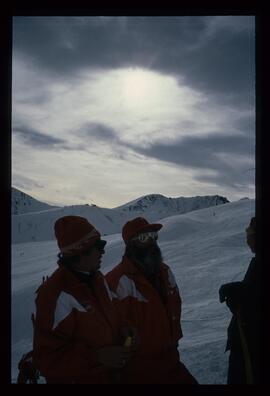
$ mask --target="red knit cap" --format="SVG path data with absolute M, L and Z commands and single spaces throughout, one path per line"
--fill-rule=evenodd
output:
M 88 220 L 82 217 L 78 216 L 65 216 L 60 218 L 56 221 L 54 226 L 55 234 L 59 248 L 62 254 L 66 256 L 71 256 L 75 255 L 80 254 L 85 251 L 95 243 L 101 237 L 100 233 L 96 230 L 94 226 L 88 222 Z
M 123 240 L 125 241 L 126 245 L 130 239 L 141 233 L 143 233 L 153 231 L 158 231 L 162 228 L 162 224 L 157 223 L 155 224 L 150 224 L 145 218 L 141 217 L 138 217 L 128 222 L 123 226 L 122 233 Z

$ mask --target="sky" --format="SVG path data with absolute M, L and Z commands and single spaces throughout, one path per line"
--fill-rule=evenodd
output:
M 147 194 L 160 194 L 170 197 L 209 195 L 221 195 L 233 202 L 244 197 L 255 198 L 255 16 L 194 16 L 138 17 L 113 16 L 51 17 L 13 17 L 12 110 L 12 185 L 37 199 L 50 204 L 63 205 L 94 203 L 102 207 L 113 208 Z

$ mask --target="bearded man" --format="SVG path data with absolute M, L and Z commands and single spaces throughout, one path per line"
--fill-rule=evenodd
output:
M 162 224 L 151 224 L 145 219 L 139 216 L 123 225 L 122 236 L 126 246 L 122 261 L 106 275 L 106 279 L 112 291 L 115 295 L 122 321 L 126 324 L 126 328 L 137 328 L 137 349 L 126 365 L 121 371 L 121 383 L 148 384 L 197 384 L 196 380 L 180 360 L 178 348 L 178 342 L 183 336 L 180 323 L 181 309 L 181 297 L 173 274 L 168 265 L 163 262 L 162 253 L 157 243 L 158 231 L 162 228 Z

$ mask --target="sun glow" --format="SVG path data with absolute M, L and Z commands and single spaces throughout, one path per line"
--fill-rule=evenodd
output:
M 137 68 L 132 70 L 132 68 L 127 70 L 123 73 L 122 82 L 122 94 L 125 101 L 130 105 L 135 106 L 139 106 L 144 105 L 155 100 L 157 94 L 160 93 L 161 85 L 160 81 L 160 77 L 156 74 L 152 72 Z

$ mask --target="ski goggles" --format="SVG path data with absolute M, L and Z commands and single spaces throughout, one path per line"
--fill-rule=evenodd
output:
M 138 241 L 143 243 L 147 242 L 150 238 L 154 240 L 157 240 L 158 238 L 158 233 L 155 231 L 151 232 L 148 232 L 142 233 L 131 239 L 134 241 Z

